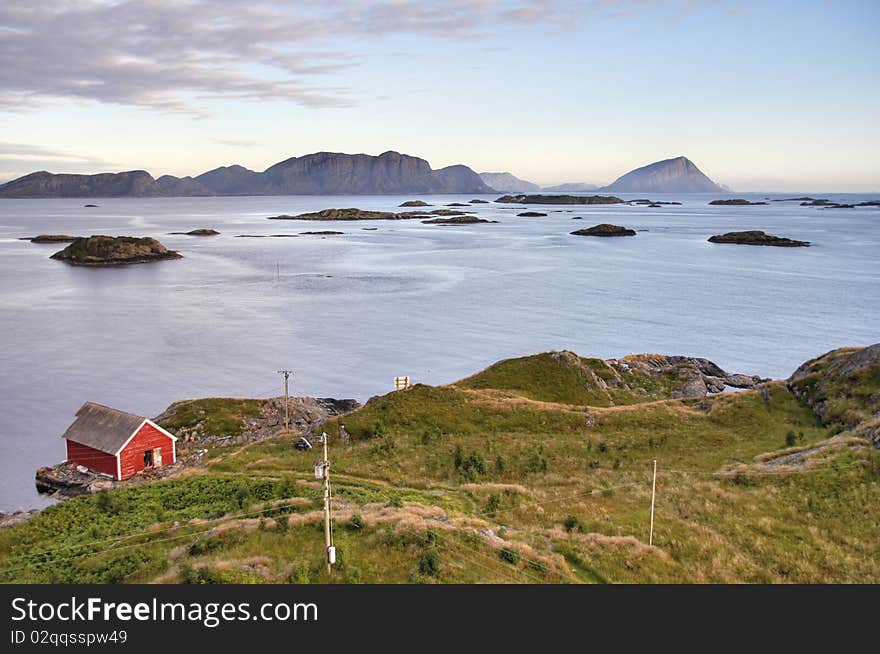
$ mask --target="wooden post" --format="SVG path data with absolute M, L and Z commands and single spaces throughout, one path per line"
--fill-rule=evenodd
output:
M 291 371 L 287 370 L 282 370 L 277 371 L 284 376 L 284 384 L 285 406 L 285 435 L 289 434 L 289 398 L 288 381 Z
M 323 468 L 324 508 L 324 524 L 325 546 L 325 552 L 327 571 L 328 575 L 331 574 L 332 559 L 331 554 L 332 542 L 330 508 L 329 462 L 328 457 L 328 437 L 325 431 L 322 435 L 323 445 Z
M 649 546 L 653 546 L 653 534 L 654 514 L 655 498 L 657 465 L 657 461 L 656 458 L 653 462 L 653 476 L 651 500 L 650 522 L 649 533 Z

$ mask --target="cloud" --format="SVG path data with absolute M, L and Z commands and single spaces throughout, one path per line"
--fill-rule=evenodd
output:
M 83 173 L 90 173 L 97 169 L 111 169 L 117 167 L 116 163 L 97 157 L 84 156 L 59 150 L 21 143 L 0 142 L 0 174 L 5 178 L 11 179 L 36 170 L 50 170 L 54 172 Z
M 43 103 L 71 99 L 147 107 L 163 111 L 201 115 L 200 100 L 224 98 L 291 101 L 307 107 L 342 107 L 354 103 L 351 90 L 329 80 L 363 61 L 354 50 L 389 35 L 406 34 L 445 39 L 479 39 L 509 27 L 523 29 L 541 24 L 556 25 L 569 22 L 573 14 L 587 17 L 642 4 L 645 0 L 600 0 L 576 2 L 569 0 L 344 0 L 299 0 L 295 3 L 265 0 L 66 0 L 4 0 L 0 10 L 0 111 L 28 110 Z

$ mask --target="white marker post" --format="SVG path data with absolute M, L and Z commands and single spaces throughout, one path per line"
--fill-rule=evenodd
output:
M 653 534 L 654 514 L 657 467 L 657 461 L 656 458 L 653 462 L 653 480 L 652 484 L 651 507 L 650 516 L 649 539 L 649 546 L 653 546 Z

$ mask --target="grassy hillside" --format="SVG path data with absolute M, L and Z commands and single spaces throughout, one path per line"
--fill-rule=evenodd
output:
M 681 384 L 677 372 L 674 368 L 652 377 L 642 371 L 622 369 L 611 365 L 602 359 L 581 357 L 571 352 L 548 352 L 532 356 L 510 359 L 496 363 L 485 370 L 456 384 L 457 387 L 482 390 L 491 389 L 511 392 L 535 400 L 576 405 L 605 406 L 643 402 L 647 399 L 665 398 Z
M 813 389 L 824 387 L 838 409 L 859 422 L 849 425 L 823 415 L 795 380 L 771 382 L 752 390 L 686 399 L 667 399 L 681 381 L 678 374 L 639 377 L 600 361 L 562 352 L 504 361 L 464 381 L 444 387 L 419 386 L 377 398 L 353 413 L 324 423 L 331 445 L 335 536 L 340 562 L 330 578 L 324 570 L 320 488 L 312 469 L 317 453 L 295 450 L 292 437 L 279 437 L 248 445 L 210 449 L 206 467 L 179 478 L 64 501 L 25 524 L 0 531 L 0 581 L 49 582 L 375 582 L 552 583 L 651 582 L 880 582 L 880 522 L 874 518 L 880 497 L 880 455 L 865 434 L 880 387 L 874 358 L 860 362 L 852 390 L 842 377 L 811 369 Z M 652 461 L 658 461 L 654 546 L 647 545 Z M 836 359 L 858 356 L 862 349 L 828 355 Z M 340 423 L 352 437 L 345 445 L 338 438 Z M 199 419 L 212 411 L 210 402 L 198 405 Z M 854 407 L 837 405 L 850 396 Z

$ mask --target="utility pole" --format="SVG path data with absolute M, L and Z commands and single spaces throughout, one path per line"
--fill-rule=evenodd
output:
M 289 370 L 279 370 L 278 373 L 283 375 L 284 379 L 285 410 L 285 436 L 289 431 L 289 407 L 288 409 L 289 401 L 289 391 L 288 381 L 289 377 L 293 372 Z
M 657 467 L 657 462 L 656 458 L 653 462 L 653 476 L 651 500 L 650 522 L 649 535 L 649 546 L 653 546 L 653 534 L 654 514 Z
M 324 500 L 324 528 L 327 568 L 328 575 L 331 574 L 331 567 L 335 562 L 335 548 L 332 544 L 330 492 L 328 449 L 328 436 L 326 432 L 322 432 L 323 450 L 322 473 L 323 478 Z

